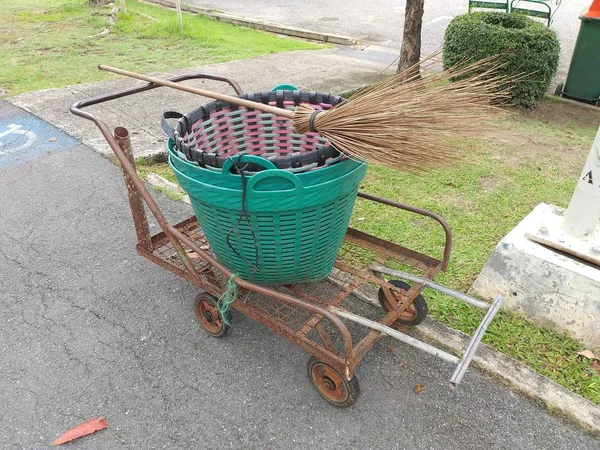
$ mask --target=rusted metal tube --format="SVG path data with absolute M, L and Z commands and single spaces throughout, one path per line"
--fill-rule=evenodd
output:
M 450 387 L 454 388 L 459 384 L 472 360 L 481 340 L 489 325 L 500 308 L 504 299 L 500 294 L 496 299 L 481 322 L 464 352 L 463 356 L 450 381 Z
M 152 251 L 152 246 L 147 216 L 145 211 L 143 202 L 137 190 L 133 181 L 126 172 L 123 172 L 125 183 L 128 193 L 129 202 L 138 241 L 138 246 L 143 249 L 150 252 Z M 123 127 L 118 127 L 114 129 L 114 137 L 119 146 L 135 169 L 135 163 L 131 146 L 131 142 L 129 133 L 127 129 Z
M 448 266 L 452 245 L 452 233 L 450 227 L 443 217 L 430 211 L 420 208 L 415 207 L 391 200 L 382 198 L 369 194 L 359 192 L 358 197 L 401 209 L 431 218 L 439 223 L 444 230 L 445 236 L 444 253 L 441 268 L 442 272 L 446 270 Z
M 438 291 L 469 304 L 478 308 L 486 310 L 491 309 L 489 304 L 475 299 L 467 295 L 432 281 L 432 280 L 420 277 L 400 271 L 388 268 L 381 265 L 373 265 L 370 270 L 388 275 L 415 282 L 423 285 Z
M 365 326 L 394 338 L 450 363 L 458 364 L 460 360 L 458 357 L 443 351 L 433 346 L 418 340 L 387 326 L 375 321 L 370 320 L 363 317 L 330 305 L 327 309 L 333 313 L 339 316 Z

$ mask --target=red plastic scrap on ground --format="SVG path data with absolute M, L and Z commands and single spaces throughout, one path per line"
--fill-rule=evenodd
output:
M 54 446 L 63 444 L 69 442 L 73 440 L 93 433 L 107 428 L 107 423 L 105 417 L 99 417 L 85 422 L 68 431 L 62 435 L 51 444 Z

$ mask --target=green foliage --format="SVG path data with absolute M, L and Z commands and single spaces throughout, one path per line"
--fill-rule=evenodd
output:
M 513 13 L 478 12 L 455 17 L 446 29 L 444 43 L 444 68 L 468 62 L 474 62 L 489 56 L 500 55 L 500 60 L 506 65 L 501 69 L 503 74 L 519 78 L 511 87 L 512 103 L 525 107 L 533 107 L 548 89 L 557 68 L 559 59 L 560 45 L 555 32 L 547 27 L 521 14 Z

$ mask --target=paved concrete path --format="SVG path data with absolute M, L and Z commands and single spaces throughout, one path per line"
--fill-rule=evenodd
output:
M 0 166 L 0 431 L 0 449 L 45 449 L 60 433 L 89 418 L 106 415 L 109 429 L 70 444 L 71 449 L 299 449 L 318 448 L 405 449 L 599 449 L 600 442 L 570 423 L 551 415 L 541 406 L 513 392 L 476 370 L 469 371 L 459 389 L 452 391 L 446 386 L 452 367 L 389 339 L 380 342 L 356 371 L 363 391 L 358 403 L 349 410 L 334 410 L 318 397 L 305 375 L 307 354 L 248 319 L 235 314 L 231 335 L 221 340 L 206 337 L 191 314 L 196 288 L 135 254 L 134 235 L 119 169 L 88 147 L 5 102 L 0 102 L 0 132 L 29 121 L 28 129 L 37 136 L 28 148 L 24 135 L 11 133 L 10 149 L 3 135 L 3 149 L 18 154 L 30 147 L 40 150 L 18 164 Z M 161 207 L 173 221 L 191 215 L 187 206 L 160 197 Z M 414 393 L 416 383 L 425 387 L 421 394 Z
M 381 50 L 359 51 L 343 47 L 329 50 L 289 52 L 242 60 L 178 70 L 168 74 L 159 74 L 160 78 L 182 73 L 205 72 L 229 76 L 239 82 L 245 92 L 257 92 L 269 90 L 279 84 L 290 83 L 307 90 L 338 93 L 365 85 L 373 80 L 387 65 L 385 61 L 389 54 Z M 160 125 L 161 114 L 167 109 L 188 113 L 210 99 L 167 88 L 160 88 L 155 90 L 90 108 L 104 118 L 111 127 L 124 126 L 132 131 L 132 142 L 136 156 L 164 152 L 165 135 Z M 69 108 L 74 102 L 104 93 L 117 91 L 143 82 L 116 76 L 114 81 L 94 83 L 22 94 L 8 99 L 12 103 L 31 112 L 67 132 L 91 147 L 109 155 L 110 149 L 93 124 L 78 118 L 69 113 Z M 206 81 L 194 81 L 186 84 L 220 92 L 233 94 L 233 90 L 225 84 Z
M 277 0 L 188 0 L 190 5 L 217 10 L 236 15 L 254 18 L 325 33 L 339 34 L 357 38 L 362 41 L 392 48 L 399 52 L 402 36 L 406 0 L 384 0 L 372 1 L 350 0 L 306 0 L 302 2 L 284 2 Z M 442 45 L 445 28 L 453 17 L 467 12 L 468 0 L 426 0 L 423 24 L 423 54 L 429 54 Z M 564 82 L 575 43 L 579 27 L 578 15 L 590 4 L 592 0 L 564 0 L 555 15 L 552 27 L 556 30 L 562 46 L 560 67 L 556 79 Z M 524 0 L 521 6 L 526 7 Z

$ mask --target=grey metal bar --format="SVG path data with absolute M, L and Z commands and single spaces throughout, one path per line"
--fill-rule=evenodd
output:
M 456 364 L 460 363 L 460 359 L 453 355 L 438 349 L 435 347 L 420 341 L 382 324 L 365 318 L 333 306 L 329 306 L 327 309 L 331 312 L 339 316 L 378 331 L 428 353 L 450 363 Z
M 381 265 L 374 265 L 369 268 L 373 271 L 419 283 L 469 304 L 478 308 L 486 310 L 490 310 L 490 305 L 486 303 L 473 298 L 462 293 L 442 285 L 431 280 L 400 271 L 388 268 Z
M 459 384 L 472 360 L 482 338 L 487 328 L 502 305 L 504 299 L 502 295 L 499 295 L 495 300 L 489 309 L 484 318 L 481 322 L 464 352 L 462 357 L 450 381 L 450 387 L 454 388 Z

